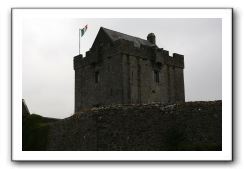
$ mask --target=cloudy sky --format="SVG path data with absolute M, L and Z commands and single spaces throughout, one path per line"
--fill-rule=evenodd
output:
M 33 19 L 25 19 L 23 23 L 23 48 L 22 52 L 23 56 L 23 96 L 31 112 L 44 116 L 60 118 L 68 117 L 74 113 L 74 81 L 73 58 L 79 51 L 79 34 L 78 30 L 88 24 L 88 30 L 81 39 L 81 53 L 84 54 L 91 46 L 101 26 L 127 34 L 146 39 L 148 33 L 153 32 L 156 36 L 156 42 L 159 47 L 169 50 L 170 54 L 175 53 L 179 53 L 185 55 L 185 68 L 184 72 L 185 78 L 185 91 L 186 101 L 196 101 L 217 100 L 222 99 L 222 45 L 221 47 L 222 39 L 221 37 L 222 33 L 221 19 L 131 19 L 48 19 L 37 18 Z

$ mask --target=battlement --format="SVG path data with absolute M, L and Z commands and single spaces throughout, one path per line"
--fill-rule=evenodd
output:
M 173 53 L 173 59 L 174 65 L 183 69 L 184 67 L 184 55 L 179 54 L 177 53 Z
M 164 50 L 162 53 L 162 56 L 163 54 L 165 61 L 164 59 L 164 64 L 166 64 L 174 67 L 178 67 L 183 69 L 184 67 L 184 56 L 176 53 L 173 53 L 173 56 L 170 56 L 168 51 Z
M 76 56 L 73 58 L 73 66 L 74 70 L 76 70 L 81 67 L 82 67 L 83 61 L 83 55 L 81 54 Z
M 184 55 L 173 53 L 173 57 L 169 55 L 169 51 L 162 49 L 164 48 L 159 48 L 155 45 L 153 46 L 149 46 L 141 45 L 139 46 L 132 42 L 127 40 L 122 39 L 115 41 L 115 47 L 120 51 L 126 54 L 133 56 L 138 56 L 145 59 L 149 59 L 155 62 L 159 62 L 162 64 L 168 64 L 172 66 L 183 68 L 184 68 Z
M 118 53 L 119 53 L 119 49 L 115 46 L 111 47 L 109 47 L 103 48 L 99 50 L 91 50 L 87 51 L 85 57 L 81 54 L 74 57 L 73 62 L 74 71 L 75 70 L 81 68 L 88 65 L 92 65 L 100 63 L 102 63 L 104 59 L 109 58 Z
M 82 56 L 84 55 L 78 55 L 74 57 L 74 69 L 80 68 L 84 66 L 98 63 L 103 61 L 103 59 L 109 58 L 116 54 L 122 54 L 139 57 L 145 60 L 149 59 L 153 62 L 163 64 L 165 64 L 177 67 L 184 68 L 184 55 L 173 53 L 173 57 L 169 55 L 169 51 L 162 49 L 164 48 L 159 48 L 156 46 L 157 45 L 148 47 L 149 46 L 141 45 L 139 46 L 132 42 L 127 40 L 121 39 L 117 40 L 116 40 L 112 46 L 103 46 L 99 49 L 97 48 L 87 51 L 85 57 Z
M 162 65 L 169 65 L 175 67 L 184 68 L 184 56 L 176 53 L 172 54 L 174 55 L 172 56 L 169 55 L 169 51 L 165 50 L 162 48 L 152 48 L 151 50 L 151 54 L 146 56 L 150 56 L 149 59 L 154 63 L 158 63 Z

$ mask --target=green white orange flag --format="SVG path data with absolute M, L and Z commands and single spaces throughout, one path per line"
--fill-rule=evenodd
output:
M 80 37 L 82 37 L 85 33 L 88 27 L 88 25 L 87 25 L 82 29 L 80 29 Z

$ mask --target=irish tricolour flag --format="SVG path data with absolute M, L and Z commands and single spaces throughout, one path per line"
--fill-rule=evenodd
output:
M 80 29 L 80 37 L 82 37 L 85 33 L 88 27 L 88 25 L 87 25 L 82 29 Z
M 88 27 L 88 25 L 86 25 L 83 29 L 79 29 L 79 53 L 80 55 L 80 51 L 81 41 L 80 40 L 81 38 L 85 33 Z

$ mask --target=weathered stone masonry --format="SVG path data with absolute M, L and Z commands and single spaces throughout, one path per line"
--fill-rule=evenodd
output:
M 155 35 L 152 33 L 149 34 L 146 40 L 131 36 L 101 27 L 93 44 L 90 50 L 86 52 L 86 57 L 79 55 L 74 58 L 75 82 L 75 113 L 95 106 L 117 104 L 138 104 L 155 102 L 168 103 L 185 102 L 184 85 L 184 77 L 183 73 L 184 65 L 184 56 L 179 54 L 174 53 L 173 56 L 169 56 L 169 52 L 161 48 L 157 47 Z

